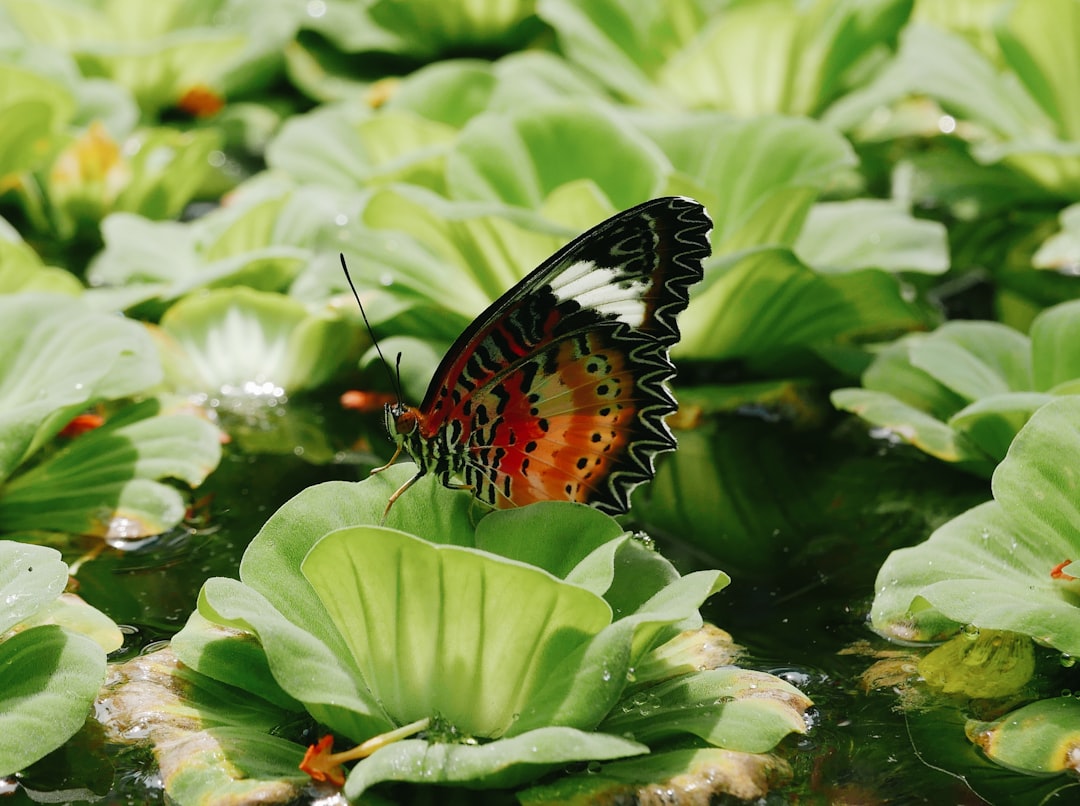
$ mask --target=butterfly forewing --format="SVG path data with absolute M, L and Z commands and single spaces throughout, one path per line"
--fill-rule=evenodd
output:
M 462 477 L 480 499 L 500 508 L 551 499 L 579 501 L 612 513 L 626 511 L 631 488 L 652 477 L 655 453 L 675 448 L 675 441 L 663 420 L 676 406 L 664 383 L 675 375 L 666 351 L 679 337 L 675 316 L 687 307 L 689 287 L 702 278 L 702 260 L 710 254 L 708 239 L 711 224 L 702 206 L 690 199 L 674 197 L 653 200 L 614 216 L 568 244 L 492 305 L 458 339 L 438 368 L 420 410 L 420 430 L 407 444 L 412 452 L 428 450 L 420 468 Z

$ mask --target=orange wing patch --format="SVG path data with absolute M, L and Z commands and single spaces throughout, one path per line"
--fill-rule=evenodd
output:
M 484 399 L 485 410 L 499 408 L 498 420 L 487 430 L 482 422 L 474 431 L 476 446 L 469 451 L 490 468 L 486 475 L 495 489 L 495 505 L 502 509 L 545 500 L 566 500 L 588 503 L 603 497 L 612 474 L 621 470 L 632 471 L 638 467 L 628 448 L 643 435 L 638 413 L 642 405 L 657 405 L 656 397 L 640 391 L 624 351 L 607 348 L 603 334 L 596 332 L 560 342 L 550 359 L 558 368 L 558 372 L 538 373 L 531 385 L 525 369 L 512 371 Z

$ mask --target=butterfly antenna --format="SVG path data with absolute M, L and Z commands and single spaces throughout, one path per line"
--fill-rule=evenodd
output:
M 343 252 L 338 254 L 347 281 L 358 304 L 364 323 L 379 357 L 388 374 L 395 395 L 399 404 L 403 402 L 402 392 L 400 382 L 400 367 L 401 353 L 398 353 L 396 365 L 397 369 L 396 375 L 390 371 L 390 366 L 381 350 L 365 311 L 356 288 L 351 278 Z

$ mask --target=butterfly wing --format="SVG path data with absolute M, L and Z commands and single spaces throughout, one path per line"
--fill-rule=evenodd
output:
M 462 474 L 480 498 L 502 508 L 553 498 L 580 501 L 610 512 L 626 511 L 630 489 L 653 476 L 652 461 L 657 452 L 675 448 L 675 441 L 663 420 L 676 406 L 664 383 L 676 374 L 666 352 L 680 335 L 674 317 L 687 306 L 689 287 L 702 278 L 702 260 L 710 254 L 708 238 L 711 224 L 702 206 L 691 199 L 672 197 L 653 200 L 614 216 L 568 244 L 487 309 L 454 343 L 436 372 L 420 410 L 424 439 L 442 433 L 445 441 L 467 446 Z

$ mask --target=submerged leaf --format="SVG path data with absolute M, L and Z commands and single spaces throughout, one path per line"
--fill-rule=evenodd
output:
M 1035 669 L 1035 654 L 1033 645 L 1028 637 L 996 630 L 976 630 L 964 631 L 922 658 L 918 665 L 919 674 L 932 686 L 948 694 L 956 693 L 975 698 L 992 698 L 1008 696 L 1020 690 L 1031 679 Z

